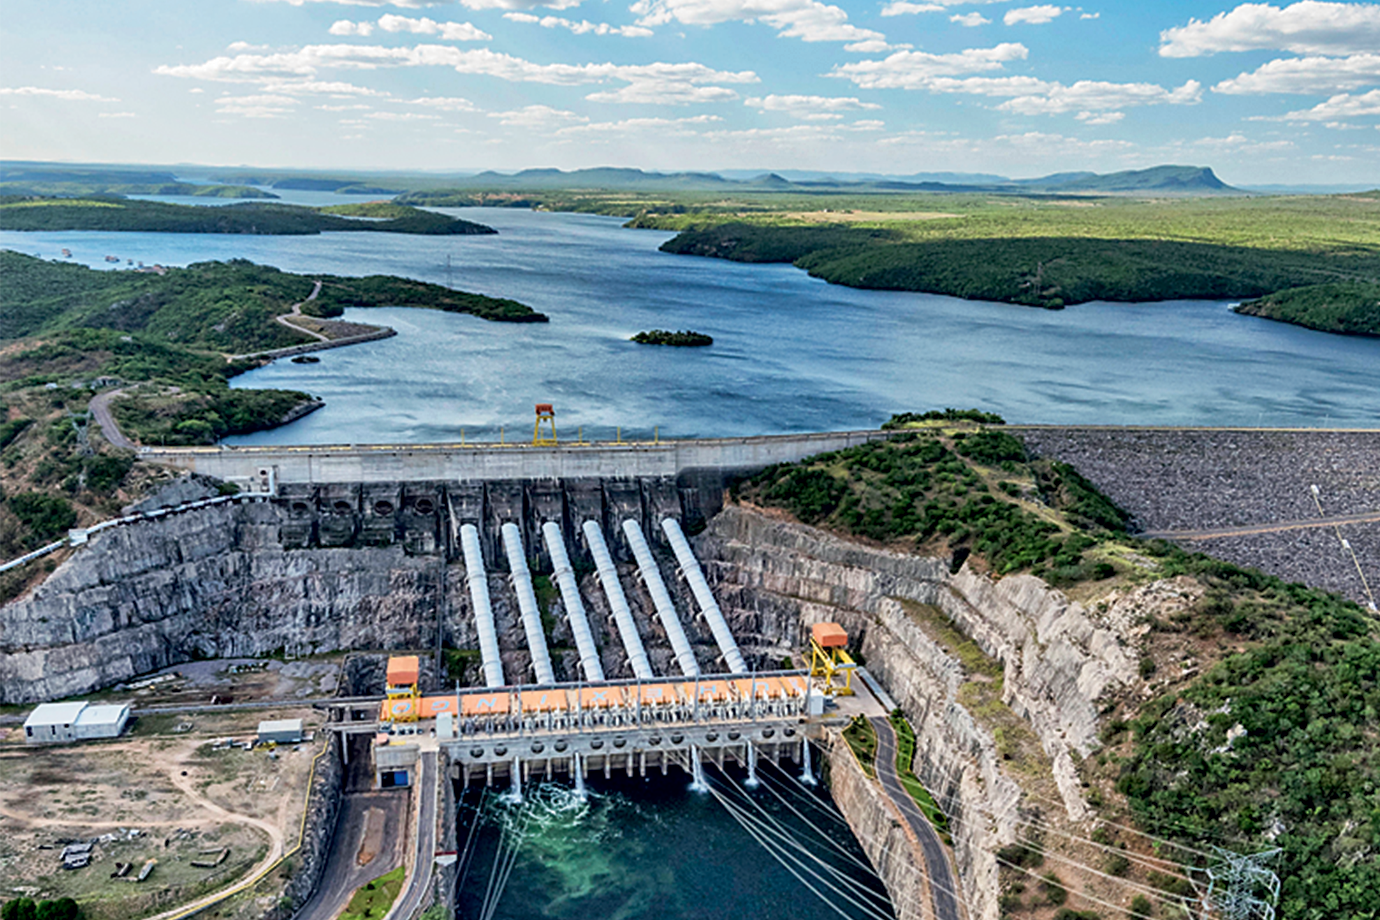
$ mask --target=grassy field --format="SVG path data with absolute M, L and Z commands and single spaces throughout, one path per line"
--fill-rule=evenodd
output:
M 386 915 L 401 891 L 405 880 L 405 867 L 401 865 L 373 882 L 369 882 L 357 889 L 338 920 L 379 920 Z

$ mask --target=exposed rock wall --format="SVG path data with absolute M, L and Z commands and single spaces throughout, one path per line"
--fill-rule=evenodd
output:
M 933 914 L 924 874 L 911 857 L 912 847 L 904 826 L 888 803 L 880 787 L 865 774 L 846 744 L 835 732 L 826 737 L 827 765 L 831 794 L 886 888 L 892 902 L 897 920 L 928 920 Z
M 965 568 L 952 576 L 945 561 L 874 549 L 740 507 L 728 507 L 710 523 L 698 546 L 735 633 L 763 647 L 801 645 L 809 623 L 839 621 L 858 642 L 869 670 L 886 686 L 918 731 L 918 749 L 914 769 L 955 820 L 955 857 L 973 920 L 994 920 L 998 915 L 997 848 L 1014 840 L 1014 828 L 988 816 L 1012 814 L 1022 806 L 1021 787 L 1003 772 L 995 740 L 960 703 L 958 691 L 963 679 L 962 665 L 926 635 L 901 602 L 907 600 L 936 607 L 1004 668 L 1003 701 L 1028 721 L 1053 764 L 1054 776 L 1071 819 L 1087 814 L 1072 756 L 1095 751 L 1098 701 L 1105 690 L 1131 682 L 1136 678 L 1128 625 L 1099 621 L 1036 578 L 1017 576 L 995 581 Z
M 197 657 L 254 656 L 281 648 L 301 653 L 348 648 L 412 648 L 434 646 L 437 624 L 460 636 L 473 627 L 460 622 L 449 602 L 444 557 L 406 555 L 400 547 L 286 551 L 278 542 L 280 510 L 272 505 L 250 503 L 218 506 L 106 531 L 73 556 L 30 595 L 5 606 L 0 614 L 0 703 L 30 702 L 86 692 Z

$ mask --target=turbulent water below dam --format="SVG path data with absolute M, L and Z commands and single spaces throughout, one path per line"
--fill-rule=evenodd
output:
M 175 266 L 210 259 L 246 258 L 297 273 L 396 274 L 521 301 L 550 316 L 550 324 L 502 324 L 460 315 L 400 308 L 346 310 L 348 320 L 393 326 L 399 336 L 322 353 L 319 365 L 281 361 L 234 379 L 233 386 L 301 389 L 326 399 L 326 407 L 282 428 L 235 439 L 231 443 L 283 444 L 459 441 L 525 438 L 535 402 L 555 402 L 562 437 L 652 437 L 732 436 L 875 427 L 897 410 L 976 405 L 1014 421 L 1069 424 L 1332 426 L 1380 427 L 1373 394 L 1380 391 L 1380 339 L 1349 338 L 1234 314 L 1226 302 L 1093 303 L 1052 311 L 917 293 L 868 291 L 827 284 L 789 265 L 751 265 L 659 252 L 666 232 L 623 229 L 621 218 L 490 208 L 444 210 L 499 229 L 496 236 L 437 237 L 365 232 L 293 236 L 88 232 L 0 233 L 0 246 L 55 259 L 64 246 L 81 262 L 104 269 L 104 255 Z M 642 347 L 626 339 L 651 328 L 691 329 L 714 336 L 709 348 Z
M 849 910 L 851 915 L 886 920 L 894 916 L 887 895 L 823 786 L 807 788 L 796 780 L 798 769 L 783 761 L 784 772 L 764 764 L 758 787 L 746 788 L 741 771 L 708 769 L 713 792 L 692 790 L 684 773 L 675 769 L 667 776 L 590 778 L 588 798 L 582 799 L 569 786 L 549 783 L 528 790 L 521 805 L 475 787 L 461 799 L 458 822 L 460 850 L 471 850 L 459 892 L 457 917 L 499 920 L 737 920 L 825 920 L 839 916 L 814 890 L 843 906 L 866 905 L 866 911 Z M 773 857 L 734 818 L 719 796 L 739 810 L 782 860 Z M 506 887 L 497 888 L 505 866 L 509 873 Z

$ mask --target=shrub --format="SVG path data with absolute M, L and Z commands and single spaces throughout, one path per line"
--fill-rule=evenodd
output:
M 65 499 L 34 492 L 17 494 L 8 500 L 9 508 L 29 531 L 27 542 L 34 549 L 76 526 L 77 516 L 71 505 Z

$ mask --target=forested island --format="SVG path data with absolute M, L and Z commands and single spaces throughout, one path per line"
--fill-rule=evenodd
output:
M 641 344 L 681 347 L 702 347 L 712 345 L 713 341 L 712 336 L 692 331 L 673 331 L 657 329 L 640 332 L 631 337 L 631 341 Z
M 126 199 L 115 197 L 58 198 L 0 195 L 0 230 L 25 231 L 69 231 L 73 230 L 292 235 L 306 235 L 324 232 L 384 232 L 429 235 L 468 235 L 497 233 L 492 227 L 413 208 L 390 210 L 391 216 L 381 220 L 362 220 L 319 209 L 293 205 L 252 202 L 212 207 Z

